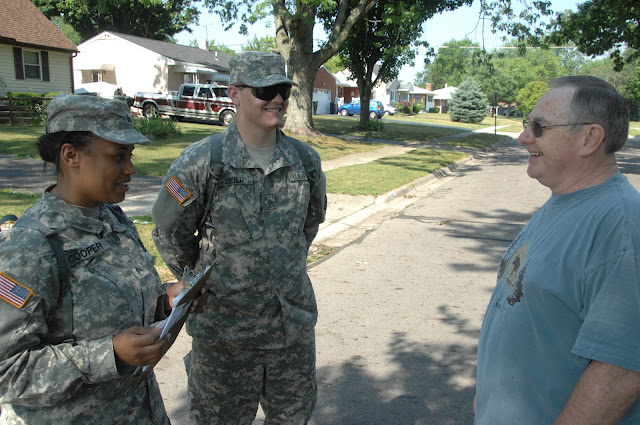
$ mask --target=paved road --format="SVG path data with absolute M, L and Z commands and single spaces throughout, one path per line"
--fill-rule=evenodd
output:
M 548 198 L 550 191 L 526 176 L 526 154 L 520 146 L 511 145 L 494 152 L 482 154 L 463 168 L 433 183 L 414 204 L 310 268 L 310 275 L 316 291 L 320 314 L 317 331 L 318 402 L 311 425 L 439 425 L 470 424 L 474 421 L 471 405 L 474 392 L 477 339 L 483 315 L 495 282 L 495 276 L 502 253 L 530 217 Z M 180 357 L 188 351 L 188 337 L 182 334 L 180 342 L 156 368 L 170 416 L 175 424 L 188 424 L 186 413 L 185 379 Z M 631 142 L 619 157 L 620 168 L 640 190 L 640 142 Z M 263 423 L 260 413 L 255 425 Z

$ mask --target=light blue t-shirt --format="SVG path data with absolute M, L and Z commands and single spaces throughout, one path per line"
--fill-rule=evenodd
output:
M 584 370 L 592 359 L 640 372 L 640 193 L 619 173 L 603 184 L 573 193 L 552 196 L 524 228 L 505 253 L 498 272 L 498 280 L 483 322 L 478 349 L 476 425 L 540 425 L 551 424 L 560 413 Z M 636 401 L 620 424 L 640 424 L 640 401 Z

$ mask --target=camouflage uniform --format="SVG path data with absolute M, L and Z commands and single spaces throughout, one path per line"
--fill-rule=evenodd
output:
M 289 138 L 277 129 L 276 150 L 270 164 L 263 173 L 251 158 L 234 123 L 225 132 L 200 141 L 188 147 L 172 165 L 164 180 L 165 186 L 153 208 L 155 244 L 166 262 L 200 270 L 217 260 L 210 279 L 211 293 L 204 313 L 188 318 L 187 331 L 194 338 L 189 381 L 190 412 L 197 423 L 248 424 L 252 422 L 264 385 L 263 404 L 269 423 L 306 423 L 315 404 L 315 345 L 313 329 L 317 318 L 317 308 L 313 289 L 307 273 L 306 259 L 310 245 L 325 217 L 326 205 L 326 183 L 318 154 L 306 145 L 320 178 L 312 185 L 297 152 Z M 212 138 L 222 145 L 222 171 L 212 163 Z M 268 76 L 267 83 L 276 84 L 285 79 Z M 277 64 L 266 71 L 281 72 Z M 269 61 L 268 53 L 261 53 Z
M 4 424 L 93 424 L 168 425 L 169 421 L 153 372 L 142 385 L 132 389 L 138 378 L 131 376 L 135 368 L 116 361 L 112 337 L 133 326 L 147 326 L 164 315 L 164 289 L 134 226 L 118 206 L 101 204 L 98 208 L 99 218 L 86 217 L 80 210 L 49 192 L 53 186 L 45 191 L 42 198 L 26 211 L 13 228 L 0 233 L 0 400 L 2 411 L 0 422 Z M 150 144 L 149 140 L 133 129 L 129 109 L 123 102 L 87 96 L 58 95 L 49 103 L 45 133 L 89 131 L 102 138 L 118 144 Z M 54 240 L 45 236 L 57 233 Z M 44 139 L 43 144 L 55 143 Z
M 2 424 L 169 424 L 155 377 L 151 374 L 145 383 L 134 389 L 133 367 L 117 366 L 112 341 L 113 336 L 133 326 L 148 326 L 156 319 L 164 298 L 160 280 L 150 260 L 150 256 L 141 245 L 136 228 L 116 205 L 100 205 L 100 219 L 85 217 L 79 209 L 45 191 L 42 198 L 23 214 L 55 230 L 66 229 L 59 233 L 70 268 L 69 286 L 73 297 L 73 342 L 63 342 L 63 314 L 60 296 L 64 282 L 60 282 L 58 262 L 51 246 L 40 231 L 21 226 L 0 232 L 0 272 L 33 292 L 20 309 L 0 299 L 0 401 L 2 405 Z

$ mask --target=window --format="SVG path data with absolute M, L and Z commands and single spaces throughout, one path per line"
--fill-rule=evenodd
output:
M 46 51 L 42 51 L 24 50 L 15 46 L 13 49 L 15 72 L 16 80 L 35 79 L 45 81 L 50 81 L 49 69 L 48 52 Z
M 194 86 L 184 86 L 183 88 L 182 95 L 186 97 L 192 97 L 194 96 L 195 88 Z
M 38 51 L 33 51 L 23 50 L 23 62 L 25 79 L 41 79 L 40 55 Z
M 217 98 L 218 97 L 228 97 L 228 93 L 226 88 L 214 88 L 214 92 Z
M 101 71 L 97 70 L 99 71 L 92 71 L 92 82 L 101 82 L 102 80 L 102 75 Z
M 203 87 L 205 88 L 200 88 L 198 93 L 198 97 L 203 98 L 212 98 L 213 96 L 210 88 Z

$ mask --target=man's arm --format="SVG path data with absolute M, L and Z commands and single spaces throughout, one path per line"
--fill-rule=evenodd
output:
M 563 410 L 553 425 L 587 425 L 594 424 L 602 425 L 617 424 L 627 411 L 640 395 L 640 373 L 610 364 L 593 360 L 586 368 Z

